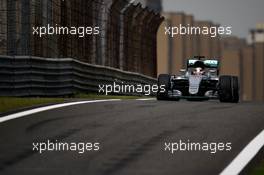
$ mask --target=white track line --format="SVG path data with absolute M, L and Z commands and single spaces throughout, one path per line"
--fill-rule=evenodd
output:
M 6 116 L 0 117 L 0 123 L 8 121 L 14 119 L 23 117 L 29 115 L 45 111 L 58 108 L 70 106 L 75 105 L 91 103 L 105 102 L 116 101 L 120 101 L 120 99 L 110 99 L 106 100 L 98 100 L 86 101 L 72 102 L 59 104 L 47 106 L 33 109 L 8 115 Z
M 139 101 L 144 101 L 155 100 L 155 98 L 144 98 L 142 99 L 135 99 Z
M 260 150 L 264 145 L 264 131 L 263 129 L 261 133 L 260 133 L 246 146 L 235 158 L 220 174 L 221 175 L 236 175 L 240 173 L 245 167 L 255 156 Z

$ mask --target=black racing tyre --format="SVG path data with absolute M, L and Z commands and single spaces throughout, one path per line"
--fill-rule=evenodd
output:
M 219 81 L 219 98 L 220 102 L 229 102 L 230 100 L 231 98 L 232 100 L 231 85 L 231 76 L 220 76 Z
M 239 86 L 238 77 L 234 76 L 232 76 L 231 83 L 232 87 L 232 91 L 233 95 L 232 93 L 233 98 L 231 102 L 236 103 L 240 102 L 239 101 Z
M 219 98 L 220 102 L 226 102 L 237 103 L 239 100 L 239 87 L 238 78 L 234 76 L 220 76 L 219 81 Z
M 170 80 L 171 76 L 167 74 L 160 74 L 158 77 L 158 86 L 159 88 L 157 94 L 157 100 L 164 100 L 168 99 L 168 91 L 170 88 L 171 83 Z M 163 86 L 163 89 L 159 87 Z M 165 92 L 164 90 L 165 88 Z

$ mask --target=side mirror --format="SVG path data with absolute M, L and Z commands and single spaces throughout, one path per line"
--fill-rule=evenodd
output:
M 180 69 L 180 72 L 186 72 L 186 69 Z
M 211 76 L 217 76 L 217 70 L 216 70 L 213 69 L 209 70 L 209 72 Z
M 186 71 L 186 69 L 180 69 L 180 75 L 185 75 Z
M 218 71 L 214 70 L 209 70 L 210 73 L 216 73 Z

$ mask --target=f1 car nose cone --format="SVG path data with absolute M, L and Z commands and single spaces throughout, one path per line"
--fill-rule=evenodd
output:
M 199 90 L 199 88 L 202 78 L 202 76 L 198 75 L 191 75 L 189 78 L 189 93 L 193 95 L 197 94 Z

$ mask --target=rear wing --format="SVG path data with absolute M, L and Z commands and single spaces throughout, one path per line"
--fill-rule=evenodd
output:
M 197 62 L 199 62 L 199 63 L 204 65 L 205 68 L 214 69 L 218 69 L 219 67 L 219 60 L 214 59 L 202 60 L 191 59 L 187 60 L 187 68 L 193 68 L 195 67 Z

